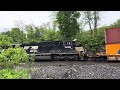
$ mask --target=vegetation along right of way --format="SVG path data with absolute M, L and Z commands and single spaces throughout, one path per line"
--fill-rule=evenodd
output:
M 31 63 L 34 61 L 34 57 L 29 57 L 29 56 L 24 49 L 18 46 L 17 45 L 14 49 L 12 46 L 12 42 L 13 42 L 12 38 L 7 36 L 8 35 L 0 35 L 0 51 L 1 49 L 0 58 L 0 79 L 29 79 L 31 78 L 30 74 L 30 70 L 28 69 L 24 69 L 20 70 L 14 69 L 18 66 L 20 66 L 24 64 Z M 6 49 L 6 47 L 7 46 L 10 48 Z
M 99 26 L 99 22 L 103 13 L 105 13 L 106 12 L 98 11 L 53 11 L 52 14 L 52 21 L 53 19 L 52 26 L 51 26 L 49 22 L 42 25 L 37 26 L 33 24 L 27 25 L 22 21 L 16 21 L 15 26 L 12 28 L 4 32 L 1 32 L 0 37 L 0 47 L 1 51 L 0 58 L 0 78 L 31 78 L 26 70 L 22 71 L 13 71 L 15 66 L 18 66 L 22 64 L 20 63 L 25 63 L 29 62 L 29 58 L 27 53 L 23 49 L 18 46 L 19 47 L 13 48 L 12 49 L 11 44 L 24 43 L 36 43 L 48 40 L 49 41 L 58 40 L 71 39 L 69 40 L 77 39 L 78 42 L 85 48 L 89 51 L 91 52 L 104 51 L 105 49 L 105 41 L 104 32 L 105 28 L 115 27 L 119 27 L 120 25 L 120 19 L 119 19 L 114 23 L 108 26 L 104 26 L 98 27 Z M 4 46 L 6 45 L 9 45 L 9 49 L 6 50 Z M 87 26 L 89 27 L 89 30 L 85 30 L 84 27 Z

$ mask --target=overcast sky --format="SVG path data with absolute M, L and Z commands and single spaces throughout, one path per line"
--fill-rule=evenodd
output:
M 50 11 L 0 11 L 0 32 L 1 32 L 6 29 L 3 28 L 11 28 L 15 26 L 15 21 L 17 21 L 21 20 L 26 24 L 30 24 L 32 23 L 36 25 L 40 25 L 44 23 L 46 23 L 52 21 L 51 17 L 52 18 L 50 15 L 51 15 Z M 118 19 L 120 19 L 120 11 L 105 11 L 104 13 L 103 11 L 101 18 L 102 18 L 100 22 L 98 23 L 101 25 L 108 25 L 113 23 Z

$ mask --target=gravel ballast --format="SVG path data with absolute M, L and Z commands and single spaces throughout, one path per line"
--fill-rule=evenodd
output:
M 65 65 L 53 65 L 39 66 L 39 68 L 38 68 L 32 72 L 31 77 L 32 75 L 32 79 L 120 79 L 120 67 L 112 66 L 108 64 L 82 64 L 78 65 L 80 64 L 73 65 L 75 64 L 67 64 L 69 65 L 65 64 L 67 65 L 63 64 Z

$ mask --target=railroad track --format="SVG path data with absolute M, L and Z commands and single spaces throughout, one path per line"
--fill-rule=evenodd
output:
M 115 62 L 101 61 L 35 61 L 35 64 L 33 65 L 44 66 L 59 66 L 72 65 L 86 65 L 99 64 L 106 64 L 113 65 L 120 66 L 120 62 Z
M 56 66 L 60 67 L 63 66 L 67 66 L 80 65 L 80 66 L 83 65 L 93 65 L 100 64 L 105 65 L 105 64 L 113 66 L 120 66 L 120 62 L 112 62 L 102 61 L 98 62 L 94 61 L 36 61 L 32 64 L 26 64 L 21 67 L 26 68 L 37 68 L 45 66 Z

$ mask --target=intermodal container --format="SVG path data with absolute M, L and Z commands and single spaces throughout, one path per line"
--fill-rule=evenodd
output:
M 115 43 L 117 44 L 106 44 L 106 54 L 109 55 L 114 54 L 112 55 L 120 54 L 120 43 Z
M 113 44 L 120 43 L 120 28 L 109 28 L 105 30 L 105 43 L 108 44 Z

